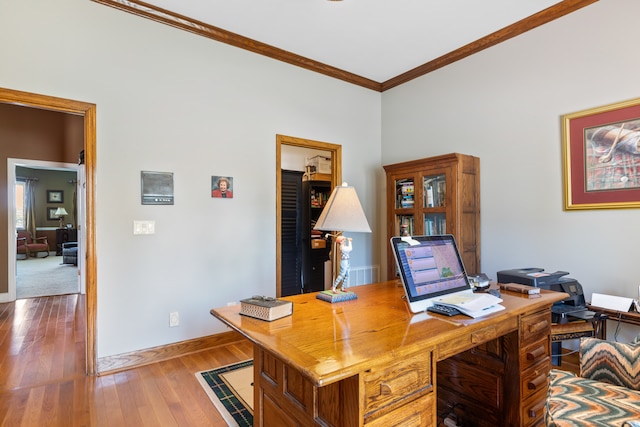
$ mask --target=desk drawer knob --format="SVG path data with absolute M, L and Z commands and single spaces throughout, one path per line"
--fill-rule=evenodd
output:
M 527 360 L 532 361 L 536 360 L 537 359 L 542 356 L 546 355 L 545 345 L 541 345 L 532 350 L 528 352 L 527 352 L 526 356 Z
M 532 333 L 542 331 L 549 327 L 549 323 L 547 320 L 543 320 L 529 325 L 529 332 Z
M 544 385 L 546 385 L 547 381 L 547 374 L 542 373 L 528 382 L 528 389 L 532 390 L 536 390 L 539 386 Z
M 391 395 L 392 393 L 392 389 L 390 385 L 386 383 L 381 383 L 380 386 L 380 395 Z

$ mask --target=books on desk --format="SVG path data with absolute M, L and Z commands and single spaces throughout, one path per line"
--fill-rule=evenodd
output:
M 516 292 L 532 295 L 536 294 L 540 294 L 540 288 L 528 285 L 513 283 L 500 283 L 499 285 L 501 290 L 504 290 Z
M 251 298 L 241 300 L 240 314 L 268 321 L 272 321 L 284 317 L 291 315 L 293 311 L 293 302 L 282 300 L 271 297 L 254 296 Z
M 499 304 L 504 300 L 491 294 L 485 293 L 458 293 L 434 299 L 434 304 L 437 304 L 454 307 L 464 314 L 471 317 L 476 318 L 497 312 L 505 309 L 505 307 Z

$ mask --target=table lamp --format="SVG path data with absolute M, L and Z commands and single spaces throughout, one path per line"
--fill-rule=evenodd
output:
M 325 237 L 333 236 L 332 260 L 333 266 L 332 289 L 319 292 L 317 298 L 333 303 L 358 298 L 354 292 L 345 290 L 350 268 L 351 238 L 344 237 L 342 232 L 371 232 L 370 228 L 354 187 L 349 187 L 346 182 L 340 186 L 335 187 L 328 200 L 315 225 L 314 230 L 331 231 Z M 335 274 L 338 245 L 340 248 L 340 270 L 337 278 Z
M 65 228 L 63 227 L 64 217 L 69 214 L 68 213 L 64 207 L 58 207 L 54 213 L 54 215 L 58 217 L 59 219 L 59 228 Z

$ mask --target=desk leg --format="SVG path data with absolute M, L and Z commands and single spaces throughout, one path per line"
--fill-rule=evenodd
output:
M 254 344 L 254 427 L 268 427 L 275 426 L 284 427 L 305 425 L 312 426 L 359 427 L 362 416 L 361 406 L 359 402 L 359 379 L 357 375 L 338 382 L 321 387 L 315 386 L 298 371 L 290 367 L 272 354 Z

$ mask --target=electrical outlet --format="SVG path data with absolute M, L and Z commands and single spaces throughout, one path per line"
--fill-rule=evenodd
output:
M 171 312 L 169 316 L 169 327 L 175 327 L 179 326 L 179 312 Z

